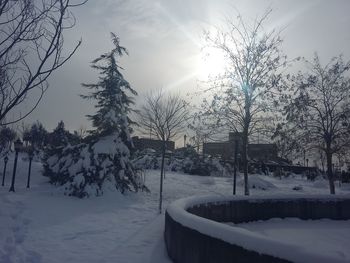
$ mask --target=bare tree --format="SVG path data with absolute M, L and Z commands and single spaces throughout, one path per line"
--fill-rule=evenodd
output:
M 188 114 L 186 102 L 177 95 L 166 95 L 161 91 L 151 94 L 146 97 L 146 101 L 139 113 L 139 125 L 143 128 L 146 133 L 150 132 L 154 136 L 163 142 L 162 149 L 160 183 L 159 213 L 162 213 L 162 197 L 163 187 L 164 165 L 167 142 L 174 138 L 182 132 L 185 127 Z
M 214 117 L 212 116 L 203 116 L 202 114 L 198 114 L 198 112 L 197 112 L 191 117 L 192 121 L 189 125 L 189 129 L 193 135 L 190 139 L 190 143 L 197 149 L 197 153 L 199 154 L 201 148 L 203 151 L 203 145 L 209 140 L 211 141 L 216 140 L 221 131 L 222 130 L 216 128 L 219 128 L 214 124 L 212 124 L 216 122 L 210 117 Z
M 335 194 L 333 167 L 332 168 L 334 154 L 341 153 L 350 146 L 350 142 L 349 138 L 350 132 L 350 79 L 349 75 L 350 69 L 350 61 L 344 62 L 341 56 L 333 58 L 325 67 L 321 65 L 318 55 L 316 54 L 312 62 L 305 60 L 305 63 L 308 68 L 308 72 L 300 72 L 291 78 L 291 89 L 294 95 L 292 102 L 285 107 L 285 114 L 287 122 L 292 125 L 292 133 L 298 142 L 309 150 L 315 150 L 321 153 L 323 152 L 326 158 L 327 172 L 331 194 Z
M 72 0 L 4 0 L 0 2 L 0 117 L 0 125 L 3 125 L 20 121 L 30 114 L 37 106 L 48 86 L 47 80 L 53 72 L 70 59 L 82 42 L 80 40 L 71 51 L 63 55 L 63 31 L 75 25 L 75 19 L 71 11 L 72 8 L 83 4 L 88 0 L 81 0 L 77 3 Z M 16 114 L 11 121 L 8 117 L 11 112 L 13 113 L 21 104 L 34 94 L 38 97 L 30 109 L 22 114 Z
M 277 147 L 279 156 L 287 160 L 292 160 L 297 158 L 300 157 L 300 153 L 303 149 L 298 140 L 294 135 L 294 130 L 289 128 L 292 126 L 287 123 L 283 122 L 277 124 L 271 137 L 272 138 Z
M 287 64 L 286 59 L 281 50 L 282 39 L 280 37 L 280 33 L 273 30 L 270 32 L 265 32 L 263 25 L 272 10 L 270 10 L 260 18 L 255 19 L 253 23 L 246 23 L 240 15 L 236 21 L 227 21 L 227 29 L 218 29 L 215 35 L 207 33 L 206 37 L 209 46 L 216 48 L 222 52 L 225 57 L 227 62 L 226 73 L 213 81 L 212 88 L 215 92 L 211 101 L 203 101 L 204 113 L 216 116 L 217 124 L 228 128 L 229 130 L 242 133 L 242 158 L 244 175 L 245 195 L 249 195 L 248 178 L 248 160 L 247 156 L 248 150 L 249 137 L 265 124 L 269 122 L 272 115 L 267 114 L 274 111 L 281 96 L 283 78 L 282 70 Z

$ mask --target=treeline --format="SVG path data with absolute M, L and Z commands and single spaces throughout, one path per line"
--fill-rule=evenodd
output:
M 81 132 L 75 131 L 73 133 L 66 129 L 63 121 L 60 121 L 54 129 L 50 132 L 46 129 L 42 123 L 37 121 L 29 126 L 24 126 L 21 132 L 18 132 L 14 129 L 8 126 L 4 126 L 0 127 L 0 153 L 5 154 L 12 150 L 12 146 L 13 142 L 17 139 L 22 139 L 25 148 L 32 147 L 35 152 L 37 153 L 44 150 L 49 148 L 54 149 L 58 147 L 64 147 L 68 145 L 68 144 L 73 145 L 83 142 L 85 132 L 79 131 Z

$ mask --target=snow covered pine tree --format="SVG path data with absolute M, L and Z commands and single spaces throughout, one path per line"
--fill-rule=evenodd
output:
M 117 63 L 117 58 L 128 53 L 126 49 L 119 45 L 119 39 L 115 34 L 111 33 L 113 43 L 115 47 L 111 51 L 100 56 L 92 62 L 92 68 L 97 69 L 100 73 L 99 81 L 95 84 L 83 84 L 83 86 L 88 88 L 93 91 L 88 95 L 80 95 L 85 99 L 92 99 L 98 101 L 95 106 L 97 110 L 96 114 L 87 116 L 92 122 L 94 130 L 90 131 L 90 135 L 86 138 L 85 142 L 74 146 L 69 146 L 64 149 L 60 155 L 55 155 L 48 158 L 46 162 L 44 175 L 49 176 L 52 183 L 60 185 L 64 188 L 66 194 L 81 197 L 85 197 L 93 195 L 102 195 L 105 190 L 110 189 L 116 189 L 122 193 L 126 191 L 138 191 L 139 185 L 130 158 L 130 150 L 133 146 L 130 134 L 131 130 L 130 125 L 132 122 L 127 115 L 132 111 L 131 106 L 134 102 L 132 97 L 126 94 L 137 95 L 136 91 L 131 88 L 129 83 L 124 78 L 120 71 L 121 67 Z

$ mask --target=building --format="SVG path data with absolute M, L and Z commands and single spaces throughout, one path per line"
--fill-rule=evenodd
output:
M 152 149 L 158 152 L 162 151 L 163 141 L 155 139 L 145 138 L 140 138 L 137 136 L 134 137 L 132 137 L 133 142 L 136 150 L 140 150 L 141 151 L 147 149 Z M 175 142 L 171 141 L 167 141 L 169 142 L 166 142 L 166 150 L 170 151 L 174 151 L 175 147 Z
M 211 142 L 203 144 L 203 154 L 206 154 L 214 156 L 219 156 L 224 159 L 232 159 L 234 155 L 235 145 L 238 142 L 238 148 L 239 154 L 242 154 L 242 133 L 235 133 L 231 132 L 233 133 L 229 133 L 229 140 L 222 142 Z M 251 159 L 261 161 L 273 161 L 278 160 L 277 147 L 275 144 L 248 144 L 248 157 Z
M 278 159 L 277 148 L 276 144 L 249 144 L 248 147 L 248 156 L 250 159 L 266 161 L 277 161 Z
M 234 145 L 231 145 L 229 141 L 225 141 L 227 142 L 214 142 L 204 143 L 203 146 L 203 154 L 206 154 L 214 156 L 219 156 L 225 159 L 229 159 L 232 155 L 233 157 Z

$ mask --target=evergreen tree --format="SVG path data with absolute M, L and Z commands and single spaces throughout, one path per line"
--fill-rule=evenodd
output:
M 130 130 L 129 126 L 132 122 L 127 115 L 131 112 L 131 105 L 134 104 L 133 98 L 127 95 L 127 91 L 133 95 L 137 95 L 137 93 L 124 78 L 120 70 L 121 68 L 117 63 L 117 58 L 121 57 L 125 54 L 128 54 L 127 50 L 119 44 L 119 38 L 113 33 L 111 33 L 112 40 L 115 47 L 111 51 L 100 56 L 92 62 L 92 68 L 97 69 L 100 73 L 100 77 L 98 82 L 94 84 L 82 84 L 83 86 L 93 90 L 89 95 L 81 95 L 82 98 L 87 99 L 93 99 L 97 100 L 96 108 L 98 109 L 95 115 L 87 115 L 96 129 L 91 133 L 101 136 L 109 135 L 115 133 L 120 135 L 124 143 L 130 146 Z
M 69 132 L 65 130 L 65 125 L 63 121 L 61 120 L 58 124 L 57 126 L 50 135 L 50 145 L 53 147 L 57 147 L 66 146 L 68 143 L 68 138 L 67 133 Z
M 38 121 L 34 123 L 33 123 L 30 129 L 26 129 L 23 133 L 23 141 L 28 142 L 36 149 L 42 149 L 47 142 L 48 133 L 44 127 L 43 124 Z
M 69 131 L 65 129 L 65 125 L 63 121 L 60 121 L 55 129 L 51 133 L 47 134 L 47 141 L 49 148 L 53 149 L 57 148 L 61 148 L 66 146 L 70 144 L 70 145 L 74 145 L 78 144 L 81 140 L 81 139 L 78 135 L 74 133 L 70 133 Z M 31 131 L 34 128 L 32 127 Z
M 16 132 L 12 129 L 8 127 L 4 126 L 0 128 L 0 153 L 4 151 L 5 153 L 9 150 L 10 150 L 11 143 L 16 139 Z
M 90 94 L 80 96 L 86 99 L 97 100 L 96 106 L 97 110 L 96 114 L 87 116 L 92 122 L 95 129 L 91 131 L 91 135 L 86 138 L 84 143 L 73 146 L 69 145 L 54 155 L 50 156 L 46 159 L 44 175 L 49 176 L 52 183 L 62 185 L 66 194 L 81 197 L 103 194 L 104 190 L 113 188 L 123 193 L 129 190 L 137 190 L 139 186 L 130 158 L 130 150 L 133 145 L 130 135 L 131 130 L 130 125 L 131 121 L 128 116 L 132 109 L 133 99 L 127 93 L 137 95 L 136 91 L 132 89 L 121 73 L 117 58 L 127 53 L 126 49 L 119 45 L 119 40 L 117 36 L 112 33 L 112 40 L 115 47 L 109 52 L 102 55 L 92 62 L 92 68 L 97 69 L 100 73 L 99 81 L 94 84 L 84 84 L 82 85 L 92 90 Z
M 119 39 L 114 33 L 110 33 L 114 47 L 110 52 L 103 54 L 92 62 L 92 68 L 97 69 L 100 73 L 99 81 L 94 84 L 83 84 L 83 86 L 93 91 L 88 95 L 80 95 L 86 99 L 93 99 L 97 101 L 96 107 L 97 111 L 95 115 L 86 115 L 92 122 L 93 127 L 96 129 L 91 132 L 94 138 L 98 138 L 94 146 L 94 151 L 101 156 L 102 154 L 113 163 L 113 171 L 116 187 L 123 191 L 128 187 L 129 182 L 135 186 L 133 168 L 129 159 L 130 155 L 130 150 L 133 146 L 130 134 L 131 130 L 130 125 L 132 122 L 127 115 L 132 111 L 131 106 L 134 102 L 132 97 L 127 94 L 137 95 L 137 93 L 124 78 L 120 70 L 122 69 L 118 64 L 117 58 L 129 53 L 124 47 L 120 46 Z M 113 149 L 108 149 L 104 142 L 110 139 L 114 140 Z M 100 143 L 105 147 L 99 147 Z

